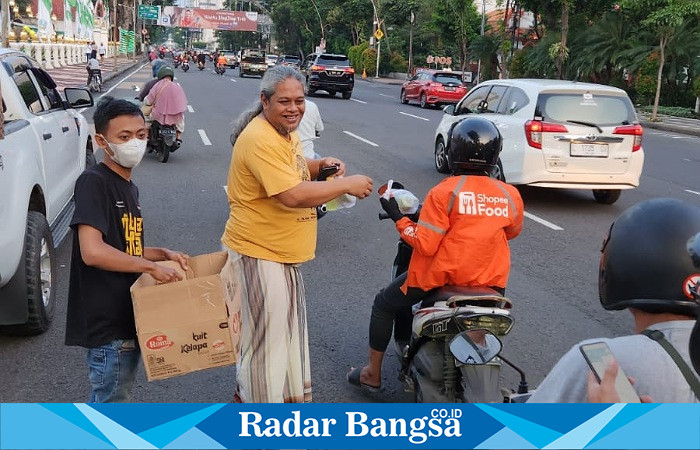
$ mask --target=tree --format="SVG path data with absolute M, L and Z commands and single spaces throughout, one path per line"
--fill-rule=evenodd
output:
M 683 21 L 695 15 L 700 13 L 700 3 L 696 0 L 622 0 L 621 7 L 629 9 L 646 17 L 641 20 L 641 25 L 648 28 L 655 34 L 658 43 L 659 57 L 659 64 L 656 83 L 656 90 L 651 120 L 656 120 L 661 90 L 664 67 L 666 60 L 666 48 L 670 41 L 678 37 L 676 31 Z

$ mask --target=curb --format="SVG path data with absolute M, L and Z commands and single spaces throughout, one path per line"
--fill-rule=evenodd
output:
M 138 60 L 128 64 L 121 66 L 115 71 L 111 73 L 106 77 L 103 78 L 103 83 L 111 80 L 118 77 L 128 71 L 141 64 L 145 64 L 145 61 L 138 61 Z
M 367 77 L 369 78 L 360 78 L 361 81 L 365 81 L 365 82 L 382 84 L 387 85 L 395 85 L 399 86 L 404 84 L 405 80 L 389 79 L 384 78 L 376 79 L 372 77 Z
M 654 129 L 688 135 L 700 137 L 700 121 L 698 121 L 698 126 L 694 127 L 690 126 L 684 126 L 668 124 L 661 122 L 657 122 L 641 121 L 642 127 Z

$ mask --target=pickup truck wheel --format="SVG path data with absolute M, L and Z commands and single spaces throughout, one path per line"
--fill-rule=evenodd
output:
M 28 320 L 25 324 L 2 327 L 3 332 L 16 335 L 36 335 L 47 331 L 53 318 L 55 307 L 55 274 L 56 264 L 52 237 L 47 220 L 43 214 L 35 211 L 28 211 L 24 253 L 26 272 Z

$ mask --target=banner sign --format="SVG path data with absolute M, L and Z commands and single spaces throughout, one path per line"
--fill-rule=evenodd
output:
M 294 448 L 317 449 L 544 449 L 700 449 L 700 404 L 363 404 L 0 404 L 0 449 L 254 449 L 258 448 L 277 449 Z
M 198 8 L 184 8 L 173 6 L 164 6 L 160 17 L 158 21 L 158 25 L 173 27 L 241 31 L 257 31 L 258 17 L 257 12 L 234 11 L 222 10 L 214 10 Z
M 135 35 L 134 31 L 130 31 L 125 29 L 119 28 L 119 42 L 118 53 L 123 54 L 134 53 L 135 47 Z

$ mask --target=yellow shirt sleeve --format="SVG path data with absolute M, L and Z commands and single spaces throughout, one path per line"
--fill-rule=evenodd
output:
M 279 145 L 278 140 L 269 136 L 265 137 L 258 135 L 241 142 L 241 147 L 246 149 L 243 160 L 249 171 L 261 185 L 267 196 L 271 197 L 293 188 L 302 182 L 296 165 L 300 163 L 295 154 L 290 154 L 287 146 Z M 283 139 L 280 135 L 279 139 Z

